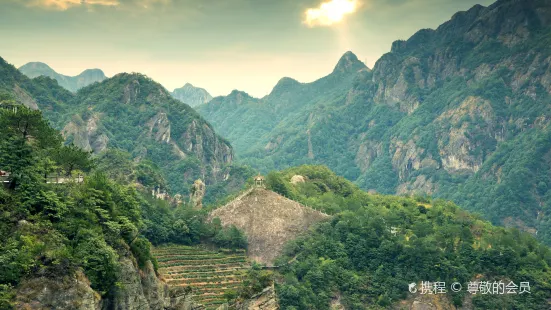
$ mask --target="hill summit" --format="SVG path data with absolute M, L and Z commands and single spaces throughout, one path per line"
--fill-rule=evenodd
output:
M 213 211 L 209 216 L 209 220 L 219 217 L 224 226 L 234 225 L 245 232 L 249 243 L 248 256 L 252 259 L 270 266 L 281 253 L 285 243 L 294 239 L 314 224 L 330 217 L 329 216 L 264 188 L 255 187 L 248 190 L 234 200 L 222 207 Z
M 343 73 L 347 73 L 356 72 L 363 69 L 367 69 L 367 68 L 364 63 L 360 61 L 354 53 L 350 51 L 347 51 L 340 59 L 334 69 L 333 73 L 337 73 L 338 72 Z
M 187 104 L 192 107 L 195 107 L 209 102 L 213 98 L 206 90 L 202 88 L 196 87 L 189 83 L 186 83 L 183 87 L 175 89 L 172 93 L 173 97 Z
M 107 78 L 102 70 L 98 69 L 87 69 L 78 75 L 76 76 L 69 76 L 61 74 L 57 72 L 45 63 L 37 62 L 30 62 L 20 67 L 18 70 L 30 78 L 35 78 L 39 76 L 46 76 L 55 79 L 60 86 L 72 92 L 75 92 L 82 88 L 97 82 L 101 82 Z

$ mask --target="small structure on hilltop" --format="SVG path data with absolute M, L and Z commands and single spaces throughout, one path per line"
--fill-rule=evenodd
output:
M 265 178 L 259 174 L 254 178 L 254 183 L 255 187 L 258 187 L 265 188 Z
M 206 191 L 206 186 L 201 179 L 197 179 L 194 183 L 191 188 L 190 195 L 190 203 L 193 208 L 197 210 L 202 209 L 202 201 L 205 195 Z

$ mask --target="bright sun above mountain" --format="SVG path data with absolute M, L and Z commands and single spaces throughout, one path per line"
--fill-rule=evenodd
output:
M 330 26 L 338 23 L 342 21 L 345 16 L 356 12 L 359 6 L 359 2 L 356 0 L 331 0 L 331 1 L 322 3 L 318 8 L 309 8 L 305 13 L 305 19 L 304 23 L 310 27 L 321 26 Z

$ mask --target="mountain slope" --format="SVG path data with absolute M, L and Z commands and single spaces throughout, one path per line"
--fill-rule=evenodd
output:
M 343 56 L 331 74 L 312 83 L 304 84 L 287 77 L 280 80 L 269 95 L 261 99 L 253 98 L 247 94 L 236 90 L 226 97 L 216 97 L 207 104 L 198 108 L 199 113 L 215 126 L 221 135 L 229 139 L 240 155 L 254 149 L 270 151 L 278 146 L 279 137 L 289 128 L 290 122 L 299 122 L 305 131 L 310 124 L 315 121 L 315 114 L 310 113 L 320 106 L 337 101 L 353 84 L 353 80 L 356 75 L 368 74 L 369 69 L 350 52 Z M 270 140 L 275 137 L 275 141 Z
M 165 174 L 174 193 L 188 194 L 189 188 L 194 180 L 201 178 L 209 184 L 224 180 L 227 176 L 233 157 L 232 147 L 215 133 L 213 129 L 190 107 L 173 98 L 161 85 L 142 75 L 123 73 L 80 90 L 75 99 L 76 104 L 71 121 L 63 126 L 64 137 L 78 146 L 98 153 L 108 148 L 118 148 L 129 152 L 137 159 L 149 159 L 158 164 Z
M 211 201 L 234 187 L 239 188 L 252 171 L 231 165 L 234 153 L 229 143 L 217 135 L 209 124 L 204 121 L 194 110 L 185 104 L 171 97 L 170 93 L 159 84 L 140 74 L 120 74 L 114 77 L 81 89 L 77 94 L 73 94 L 59 86 L 52 78 L 41 76 L 31 80 L 1 58 L 0 65 L 0 92 L 21 102 L 34 109 L 40 109 L 49 120 L 54 128 L 61 130 L 67 143 L 72 143 L 88 151 L 99 153 L 107 149 L 117 148 L 129 152 L 135 160 L 148 159 L 160 167 L 167 182 L 169 193 L 187 195 L 191 184 L 201 177 L 208 186 L 206 201 Z M 230 175 L 236 178 L 229 179 Z
M 328 87 L 335 91 L 330 95 L 324 94 L 325 88 L 314 83 L 308 85 L 314 98 L 303 98 L 305 86 L 293 86 L 283 93 L 275 92 L 249 106 L 241 105 L 233 114 L 230 97 L 217 98 L 198 111 L 235 145 L 237 156 L 243 162 L 264 170 L 277 169 L 304 163 L 322 163 L 366 189 L 386 193 L 406 194 L 410 193 L 427 194 L 452 199 L 464 208 L 482 213 L 494 223 L 525 229 L 551 244 L 551 165 L 548 159 L 551 149 L 550 137 L 551 65 L 551 3 L 540 0 L 501 0 L 488 7 L 478 5 L 465 12 L 459 12 L 436 30 L 426 29 L 420 31 L 407 40 L 394 42 L 390 53 L 384 54 L 371 71 L 363 70 L 338 76 L 341 86 Z M 278 106 L 292 105 L 295 110 L 273 109 Z M 251 131 L 254 136 L 234 134 Z M 269 100 L 269 108 L 261 105 Z M 350 61 L 338 61 L 341 65 Z
M 55 79 L 60 86 L 72 92 L 75 92 L 81 88 L 97 82 L 101 82 L 107 78 L 101 69 L 87 69 L 78 75 L 73 77 L 60 74 L 55 71 L 46 64 L 39 62 L 30 62 L 20 67 L 18 70 L 30 78 L 35 78 L 39 76 L 46 76 Z
M 175 98 L 187 104 L 192 107 L 196 107 L 203 104 L 207 103 L 213 98 L 205 89 L 196 87 L 188 83 L 186 83 L 183 87 L 175 89 L 171 94 Z
M 528 234 L 512 229 L 496 227 L 449 202 L 439 199 L 415 198 L 368 194 L 324 167 L 316 166 L 301 166 L 270 174 L 267 179 L 268 186 L 301 203 L 332 215 L 331 219 L 315 226 L 309 232 L 285 246 L 284 255 L 277 260 L 281 281 L 276 287 L 281 309 L 476 309 L 549 309 L 551 293 L 551 251 Z M 502 294 L 483 292 L 486 282 L 505 285 L 529 281 L 531 294 Z M 422 281 L 426 283 L 445 282 L 443 294 L 422 292 Z M 454 281 L 460 283 L 463 289 L 457 292 L 449 288 Z M 408 288 L 413 282 L 418 290 L 411 294 Z M 473 293 L 472 286 L 478 287 Z
M 19 71 L 0 57 L 0 92 L 7 96 L 15 98 L 19 102 L 32 109 L 40 109 L 47 118 L 55 123 L 62 122 L 64 116 L 68 111 L 74 98 L 74 94 L 59 86 L 56 80 L 43 76 L 38 77 L 32 80 Z

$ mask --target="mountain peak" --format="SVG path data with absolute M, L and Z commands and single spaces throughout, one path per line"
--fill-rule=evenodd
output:
M 271 95 L 275 94 L 279 94 L 290 90 L 296 88 L 294 87 L 299 86 L 302 84 L 296 80 L 289 77 L 282 77 L 278 82 L 270 94 Z
M 183 87 L 175 89 L 172 93 L 173 97 L 191 106 L 192 107 L 196 107 L 203 104 L 208 103 L 213 98 L 206 90 L 202 88 L 196 87 L 190 83 L 186 83 Z
M 35 78 L 41 76 L 46 76 L 55 79 L 59 85 L 68 90 L 74 92 L 84 87 L 96 82 L 100 82 L 106 79 L 106 77 L 103 71 L 99 69 L 89 69 L 85 70 L 77 76 L 67 76 L 56 72 L 56 71 L 46 64 L 41 62 L 29 62 L 19 68 L 19 71 L 30 78 Z
M 347 51 L 340 59 L 335 67 L 333 71 L 333 73 L 339 72 L 341 73 L 350 72 L 354 72 L 367 68 L 365 64 L 358 59 L 356 55 L 352 52 L 351 51 Z
M 20 71 L 31 78 L 34 78 L 41 75 L 45 75 L 51 77 L 56 73 L 51 67 L 44 63 L 40 62 L 30 62 L 20 67 L 19 68 Z
M 86 75 L 100 75 L 104 77 L 106 77 L 105 76 L 104 72 L 101 69 L 95 68 L 91 69 L 87 69 L 80 73 L 79 76 Z

